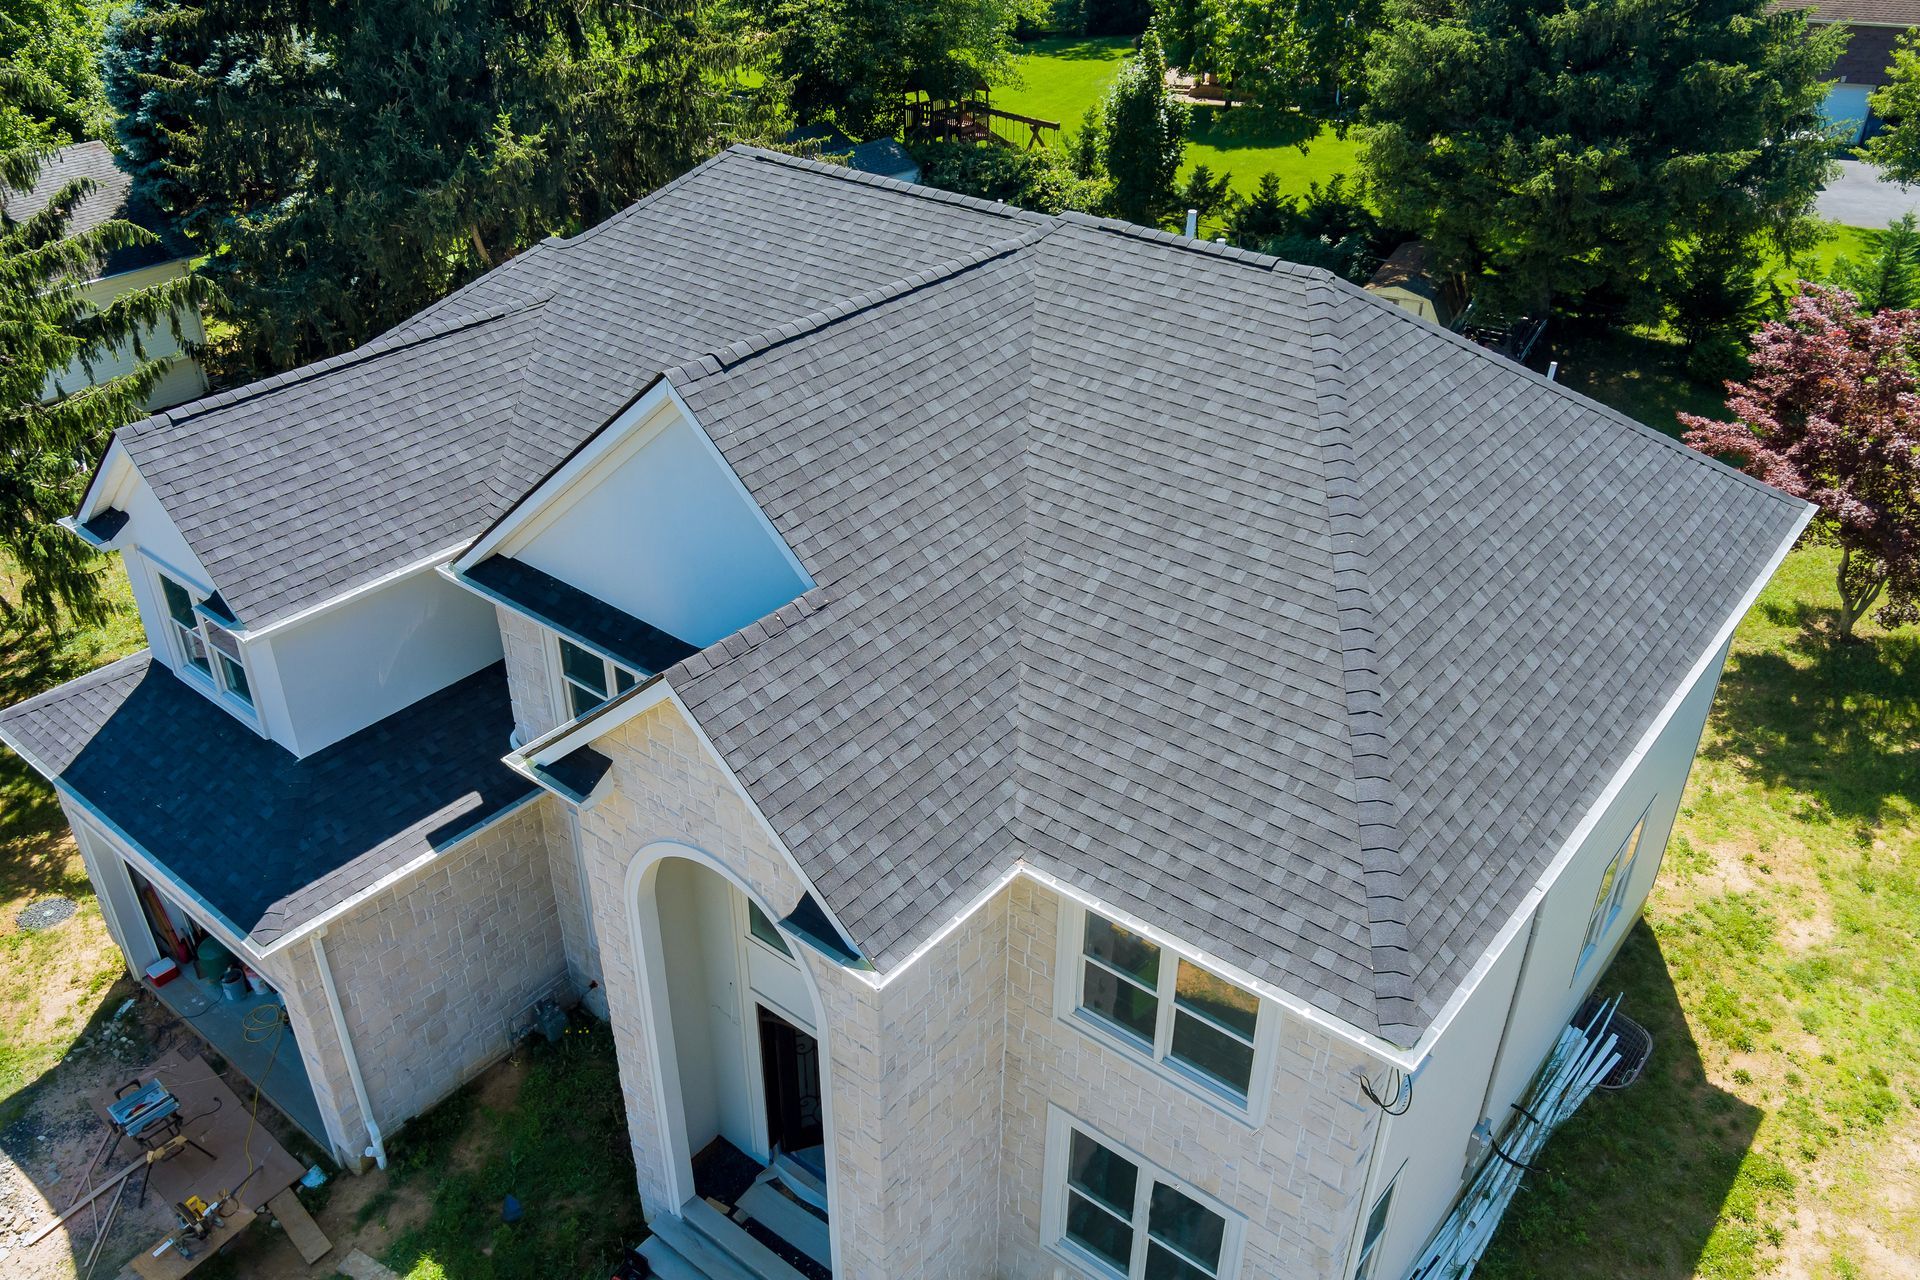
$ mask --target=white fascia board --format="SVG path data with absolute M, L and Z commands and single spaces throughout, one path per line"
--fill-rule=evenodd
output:
M 98 512 L 100 507 L 111 505 L 111 498 L 117 495 L 126 473 L 138 473 L 117 433 L 82 496 L 81 504 L 71 518 L 77 524 L 92 519 Z
M 437 569 L 468 544 L 464 540 L 446 546 L 418 559 L 262 627 L 235 632 L 244 640 L 252 640 L 273 635 L 383 589 L 409 577 Z
M 452 563 L 461 573 L 496 552 L 524 545 L 569 507 L 577 485 L 591 484 L 605 466 L 614 465 L 668 426 L 673 419 L 663 411 L 679 403 L 662 377 L 658 379 L 526 495 Z
M 324 933 L 328 927 L 367 901 L 397 886 L 457 852 L 469 841 L 514 815 L 546 794 L 545 790 L 536 790 L 519 800 L 477 822 L 441 844 L 428 850 L 382 876 L 371 884 L 311 919 L 280 935 L 258 950 L 262 956 L 272 956 L 317 933 Z
M 1780 543 L 1759 573 L 1591 806 L 1424 1033 L 1411 1052 L 1421 1059 L 1428 1055 L 1554 887 L 1677 712 L 1706 674 L 1819 509 L 1807 504 L 1791 532 Z

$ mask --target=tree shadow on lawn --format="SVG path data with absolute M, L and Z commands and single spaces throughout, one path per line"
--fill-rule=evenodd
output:
M 1279 148 L 1291 146 L 1307 152 L 1310 143 L 1319 137 L 1327 122 L 1292 111 L 1264 111 L 1256 107 L 1241 105 L 1230 109 L 1213 106 L 1194 106 L 1188 133 L 1189 141 L 1222 150 Z
M 1866 832 L 1883 820 L 1888 802 L 1895 797 L 1920 798 L 1920 636 L 1908 631 L 1844 643 L 1837 637 L 1836 611 L 1799 601 L 1789 604 L 1762 602 L 1762 616 L 1775 625 L 1794 629 L 1781 651 L 1745 652 L 1727 666 L 1716 704 L 1722 730 L 1706 750 L 1707 758 L 1731 761 L 1762 782 L 1812 795 L 1836 818 L 1857 822 Z
M 1710 1082 L 1658 942 L 1648 924 L 1639 922 L 1596 989 L 1603 994 L 1625 991 L 1621 1010 L 1653 1033 L 1653 1055 L 1640 1080 L 1622 1092 L 1597 1092 L 1551 1140 L 1535 1162 L 1545 1171 L 1527 1175 L 1479 1272 L 1487 1280 L 1673 1278 L 1720 1273 L 1706 1260 L 1729 1247 L 1724 1233 L 1715 1237 L 1723 1212 L 1742 1195 L 1757 1158 L 1749 1153 L 1763 1112 Z
M 1053 37 L 1024 42 L 1016 46 L 1015 53 L 1021 55 L 1040 55 L 1052 58 L 1072 60 L 1111 61 L 1132 49 L 1133 41 L 1132 37 L 1116 36 L 1112 37 Z

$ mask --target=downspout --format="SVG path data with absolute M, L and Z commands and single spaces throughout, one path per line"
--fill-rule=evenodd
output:
M 1530 967 L 1531 955 L 1545 901 L 1544 897 L 1535 907 L 1528 929 L 1520 967 L 1509 1000 L 1501 1032 L 1483 1096 L 1480 1120 L 1486 1122 L 1491 1121 L 1490 1110 L 1492 1091 L 1499 1076 L 1513 1023 L 1515 1009 L 1523 992 Z
M 388 1163 L 381 1132 L 375 1119 L 323 944 L 326 928 L 322 927 L 312 934 L 312 947 L 332 1019 L 369 1140 L 368 1150 L 372 1153 L 378 1167 L 385 1170 Z

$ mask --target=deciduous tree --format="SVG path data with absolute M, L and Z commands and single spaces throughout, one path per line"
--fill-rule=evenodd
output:
M 1761 234 L 1788 254 L 1808 246 L 1818 233 L 1812 203 L 1830 168 L 1831 133 L 1820 112 L 1843 32 L 1808 28 L 1798 14 L 1773 12 L 1767 0 L 1708 0 L 1680 9 L 1656 0 L 1389 0 L 1385 27 L 1372 48 L 1365 160 L 1385 221 L 1420 232 L 1441 264 L 1491 291 L 1495 309 L 1539 315 L 1553 300 L 1590 300 L 1655 316 L 1679 265 L 1671 246 L 1687 235 L 1718 241 Z
M 96 59 L 106 5 L 89 0 L 0 0 L 0 152 L 23 153 L 32 148 L 53 147 L 103 134 L 108 120 Z
M 1910 184 L 1920 180 L 1920 40 L 1911 29 L 1898 40 L 1892 65 L 1887 69 L 1888 82 L 1869 96 L 1869 105 L 1883 125 L 1862 149 L 1865 158 L 1896 183 Z
M 1729 384 L 1728 420 L 1681 414 L 1692 447 L 1736 460 L 1747 472 L 1771 486 L 1820 506 L 1812 533 L 1841 547 L 1837 584 L 1841 602 L 1840 631 L 1850 638 L 1859 619 L 1878 604 L 1876 619 L 1888 627 L 1920 621 L 1920 375 L 1920 312 L 1899 310 L 1862 315 L 1854 298 L 1843 290 L 1804 284 L 1784 320 L 1768 323 L 1755 335 L 1749 379 Z

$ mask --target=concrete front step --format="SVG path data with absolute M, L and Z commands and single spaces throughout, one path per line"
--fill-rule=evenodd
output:
M 719 1211 L 697 1197 L 683 1205 L 679 1216 L 659 1214 L 650 1223 L 652 1234 L 639 1250 L 663 1280 L 805 1280 L 799 1273 Z

